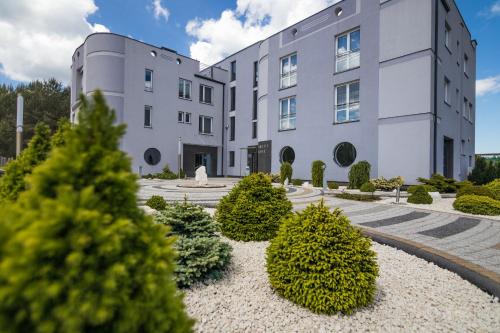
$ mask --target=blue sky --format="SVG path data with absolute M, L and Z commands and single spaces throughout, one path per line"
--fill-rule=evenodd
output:
M 183 54 L 192 56 L 206 63 L 210 63 L 307 16 L 337 0 L 218 0 L 2 0 L 0 6 L 0 83 L 15 83 L 36 78 L 48 78 L 53 76 L 65 82 L 69 81 L 69 66 L 72 52 L 87 34 L 97 31 L 109 31 L 129 36 L 153 44 L 172 48 Z M 477 78 L 481 88 L 476 101 L 476 151 L 480 153 L 500 152 L 500 0 L 456 0 L 458 5 L 473 36 L 479 43 L 477 54 Z M 33 55 L 33 45 L 37 46 L 38 52 Z M 34 6 L 35 2 L 43 6 Z

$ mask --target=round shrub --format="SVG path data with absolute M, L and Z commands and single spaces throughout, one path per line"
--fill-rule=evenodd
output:
M 392 191 L 396 189 L 399 187 L 403 186 L 405 180 L 401 177 L 399 176 L 394 178 L 388 179 L 383 178 L 385 177 L 381 177 L 377 179 L 373 179 L 369 181 L 374 185 L 377 190 L 386 191 Z
M 339 187 L 339 186 L 336 182 L 332 181 L 328 181 L 330 182 L 327 182 L 328 188 L 332 190 L 338 189 Z
M 292 165 L 289 162 L 285 162 L 281 164 L 280 171 L 280 180 L 281 184 L 284 184 L 286 179 L 290 180 L 289 181 L 289 183 L 291 183 L 293 171 Z
M 477 215 L 481 215 L 496 216 L 500 215 L 500 201 L 488 197 L 475 195 L 464 195 L 454 200 L 453 207 L 457 210 L 463 212 Z
M 423 185 L 413 185 L 408 187 L 407 191 L 410 195 L 411 194 L 415 193 L 416 189 L 420 187 L 424 189 L 427 192 L 438 192 L 438 191 L 435 187 L 431 185 L 426 185 L 427 184 Z
M 339 311 L 348 314 L 357 308 L 370 304 L 373 300 L 376 289 L 376 280 L 378 273 L 376 255 L 371 249 L 371 241 L 361 235 L 360 230 L 352 226 L 348 220 L 338 208 L 332 213 L 322 202 L 318 205 L 310 205 L 301 213 L 295 214 L 284 221 L 276 238 L 272 240 L 267 250 L 267 270 L 271 286 L 282 296 L 317 313 L 331 314 Z
M 488 189 L 489 190 L 490 190 L 493 196 L 496 200 L 500 200 L 500 178 L 498 179 L 496 179 L 484 186 Z M 500 166 L 500 162 L 498 162 L 499 164 Z
M 361 192 L 368 192 L 372 193 L 375 192 L 376 189 L 374 184 L 370 182 L 367 182 L 363 184 L 360 189 Z
M 365 161 L 360 161 L 352 166 L 350 170 L 348 175 L 349 181 L 349 189 L 359 189 L 362 185 L 370 180 L 370 174 L 371 166 L 369 162 Z
M 312 177 L 312 185 L 315 187 L 322 187 L 323 185 L 324 171 L 325 164 L 322 160 L 317 160 L 312 163 L 312 171 L 311 169 Z
M 161 211 L 162 210 L 166 208 L 167 204 L 165 200 L 162 196 L 157 195 L 153 195 L 151 198 L 146 201 L 146 205 L 153 209 Z
M 433 200 L 426 190 L 423 186 L 416 186 L 415 190 L 414 190 L 413 194 L 410 195 L 407 200 L 408 203 L 417 204 L 432 204 Z
M 273 187 L 269 177 L 262 173 L 257 173 L 245 177 L 231 190 L 229 194 L 222 198 L 217 207 L 216 216 L 216 220 L 223 234 L 232 239 L 242 241 L 259 241 L 268 240 L 274 238 L 281 222 L 282 218 L 291 213 L 292 206 L 291 202 L 287 199 L 285 189 L 281 187 Z
M 456 195 L 456 199 L 464 195 L 473 195 L 484 196 L 489 197 L 495 199 L 494 195 L 490 189 L 484 186 L 478 186 L 475 185 L 471 186 L 466 186 L 459 189 Z

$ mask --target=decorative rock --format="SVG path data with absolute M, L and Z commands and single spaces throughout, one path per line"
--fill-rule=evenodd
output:
M 312 183 L 311 185 L 309 182 L 305 182 L 302 184 L 302 188 L 307 189 L 313 189 Z
M 207 185 L 208 183 L 208 177 L 207 175 L 205 166 L 200 166 L 195 172 L 195 179 L 200 186 Z
M 284 186 L 287 187 L 289 184 L 289 180 L 287 177 L 284 182 Z

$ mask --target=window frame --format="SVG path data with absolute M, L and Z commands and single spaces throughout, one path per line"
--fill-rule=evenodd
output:
M 297 102 L 296 95 L 291 95 L 293 96 L 290 96 L 279 99 L 279 131 L 283 131 L 294 130 L 296 129 L 297 105 Z M 287 113 L 285 117 L 283 117 L 283 105 L 282 101 L 285 101 L 283 100 L 287 100 Z M 295 101 L 295 111 L 294 116 L 290 116 L 292 115 L 291 111 L 291 100 L 294 99 Z M 285 128 L 283 127 L 282 126 L 282 121 L 286 119 L 288 119 L 288 124 L 289 126 Z M 293 127 L 290 126 L 290 121 L 292 118 L 293 120 Z
M 287 89 L 296 86 L 298 81 L 297 77 L 299 76 L 297 75 L 298 69 L 298 56 L 297 52 L 293 52 L 293 53 L 287 55 L 280 58 L 279 64 L 280 72 L 280 83 L 279 85 L 280 89 Z M 283 72 L 283 60 L 288 60 L 288 63 L 289 71 L 286 73 Z M 293 72 L 291 69 L 292 57 L 294 57 L 295 55 L 296 68 Z M 289 81 L 287 87 L 283 84 L 286 79 Z M 292 84 L 292 76 L 295 76 L 295 80 L 294 84 Z
M 469 102 L 467 98 L 465 96 L 463 99 L 462 112 L 462 114 L 463 118 L 467 119 L 467 110 Z
M 235 111 L 236 109 L 236 86 L 232 86 L 230 89 L 230 111 Z
M 235 167 L 235 151 L 229 151 L 229 167 Z
M 444 80 L 444 101 L 447 105 L 451 106 L 450 96 L 451 92 L 451 82 L 445 75 Z
M 464 53 L 463 70 L 464 73 L 467 78 L 469 76 L 468 69 L 469 65 L 468 67 L 469 58 L 467 54 L 465 53 Z
M 152 113 L 153 107 L 149 105 L 144 105 L 143 121 L 144 127 L 145 128 L 152 128 Z M 149 113 L 149 124 L 146 124 L 146 111 L 150 112 Z
M 253 88 L 258 87 L 258 78 L 259 80 L 258 71 L 258 61 L 254 61 L 253 66 Z
M 153 84 L 154 76 L 154 71 L 150 69 L 146 68 L 145 69 L 145 80 L 144 84 L 145 84 L 144 90 L 148 92 L 153 92 L 154 82 Z M 146 80 L 147 75 L 148 71 L 150 74 L 151 80 L 149 81 Z M 150 82 L 150 86 L 148 86 L 148 82 Z
M 334 109 L 335 107 L 334 114 L 334 124 L 340 124 L 352 122 L 356 122 L 360 121 L 360 104 L 360 100 L 361 94 L 360 96 L 361 89 L 360 80 L 355 80 L 345 83 L 339 84 L 334 87 Z M 346 86 L 346 109 L 345 107 L 346 114 L 346 121 L 339 121 L 337 116 L 339 111 L 338 105 L 339 107 L 338 100 L 338 88 Z M 358 85 L 358 99 L 357 103 L 350 103 L 350 86 L 357 83 Z M 359 115 L 357 119 L 351 119 L 350 115 L 352 109 L 351 104 L 357 105 L 358 110 L 357 111 Z
M 206 85 L 204 84 L 200 84 L 199 97 L 199 99 L 200 103 L 210 105 L 214 105 L 213 102 L 213 86 Z M 209 90 L 210 92 L 210 102 L 206 101 L 206 95 L 207 97 L 206 90 Z
M 257 138 L 258 128 L 257 121 L 255 120 L 256 121 L 252 121 L 252 139 L 256 139 Z
M 232 82 L 236 80 L 236 60 L 232 60 L 230 64 L 230 82 Z
M 193 81 L 182 78 L 179 78 L 179 87 L 177 88 L 180 88 L 180 87 L 180 83 L 183 82 L 183 94 L 181 97 L 180 93 L 181 93 L 180 89 L 179 90 L 178 92 L 178 96 L 180 99 L 187 100 L 192 100 L 192 82 Z M 186 83 L 189 83 L 189 97 L 186 97 Z
M 445 21 L 445 30 L 444 43 L 446 47 L 450 52 L 451 54 L 451 48 L 450 43 L 452 38 L 451 37 L 451 31 L 452 31 L 451 27 L 447 21 Z
M 191 121 L 192 116 L 191 112 L 184 112 L 184 122 L 185 124 L 189 124 L 193 123 Z M 189 120 L 186 119 L 190 118 L 189 119 Z
M 213 117 L 209 116 L 201 115 L 199 115 L 199 134 L 204 135 L 213 135 Z M 205 119 L 210 119 L 210 132 L 206 132 L 205 127 Z
M 177 119 L 178 123 L 184 123 L 185 115 L 186 114 L 182 111 L 178 111 L 178 115 Z
M 229 129 L 230 133 L 229 134 L 229 141 L 235 141 L 236 123 L 236 121 L 235 116 L 230 116 L 232 117 L 229 117 L 230 128 Z
M 360 27 L 357 27 L 340 34 L 335 37 L 335 73 L 340 73 L 354 69 L 359 68 L 361 65 L 360 61 L 361 43 L 361 31 Z M 352 51 L 351 48 L 351 34 L 355 32 L 359 32 L 359 49 Z M 347 37 L 347 46 L 346 44 L 347 51 L 340 55 L 338 45 L 338 40 L 343 37 Z M 354 66 L 349 65 L 352 63 L 350 56 L 353 54 L 358 54 L 359 56 L 358 65 Z M 344 58 L 344 57 L 348 57 L 348 63 L 345 69 L 339 69 L 340 60 Z

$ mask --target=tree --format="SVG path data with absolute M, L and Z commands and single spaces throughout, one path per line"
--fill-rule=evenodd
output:
M 0 221 L 0 332 L 181 332 L 190 331 L 193 323 L 184 312 L 184 305 L 173 280 L 174 258 L 172 247 L 174 239 L 165 236 L 169 231 L 167 227 L 154 223 L 137 205 L 137 178 L 131 171 L 130 160 L 119 148 L 119 140 L 125 131 L 125 125 L 114 125 L 115 114 L 108 108 L 101 93 L 96 91 L 91 104 L 82 95 L 79 116 L 79 124 L 65 135 L 66 144 L 54 149 L 47 160 L 35 170 L 29 180 L 28 188 L 13 205 L 4 206 Z

